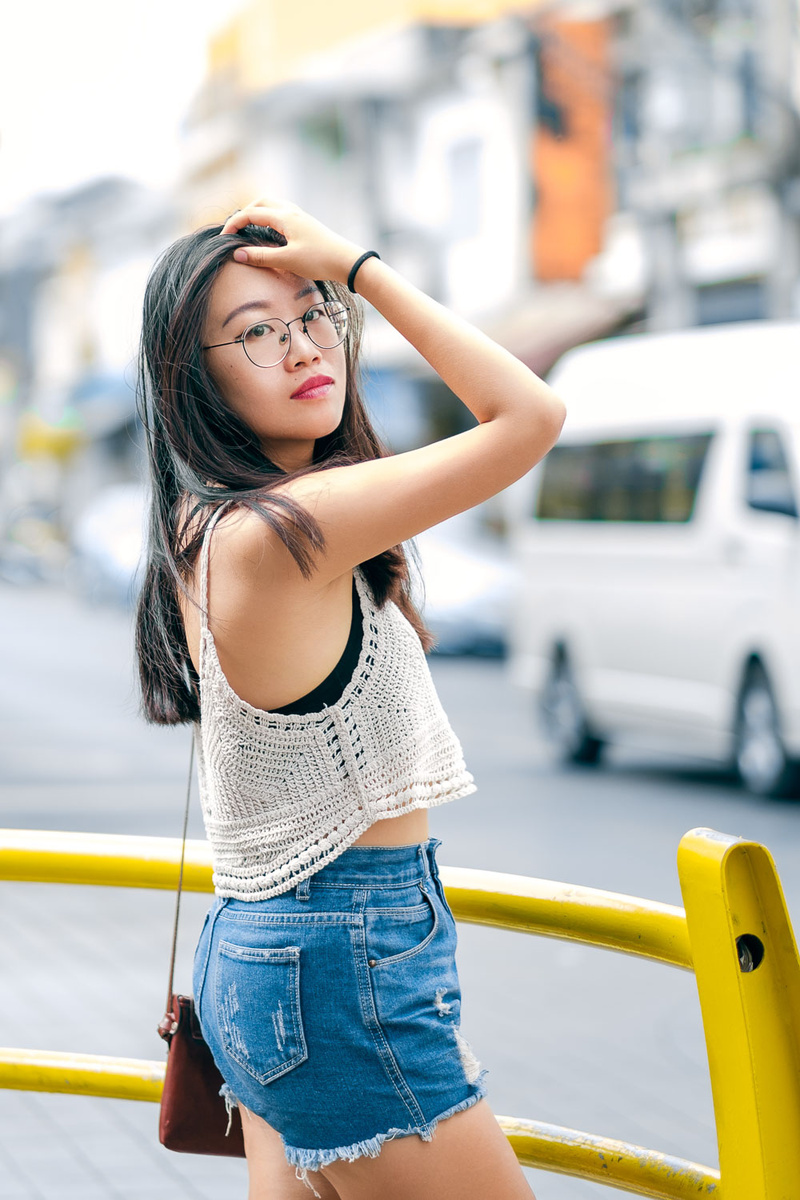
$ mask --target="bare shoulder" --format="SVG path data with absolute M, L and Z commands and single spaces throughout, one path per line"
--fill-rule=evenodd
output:
M 239 506 L 218 518 L 209 540 L 208 623 L 222 671 L 236 694 L 260 709 L 271 710 L 293 701 L 312 690 L 328 675 L 341 656 L 352 622 L 352 582 L 349 574 L 330 581 L 314 570 L 305 576 L 275 528 L 257 512 Z M 185 618 L 190 651 L 199 662 L 201 615 L 197 609 Z
M 242 583 L 251 580 L 262 588 L 266 585 L 279 586 L 294 586 L 302 582 L 302 574 L 295 558 L 276 528 L 278 522 L 292 519 L 277 506 L 274 507 L 276 523 L 272 523 L 257 511 L 238 504 L 219 518 L 212 533 L 209 549 L 210 568 L 217 576 L 223 574 Z M 269 494 L 264 497 L 264 508 L 271 508 Z
M 302 578 L 294 560 L 274 528 L 257 513 L 240 504 L 222 512 L 209 533 L 208 552 L 207 601 L 210 625 L 220 632 L 252 619 L 259 608 L 272 609 L 292 603 L 292 592 Z M 197 554 L 186 580 L 186 591 L 179 590 L 178 597 L 190 653 L 196 665 L 202 617 L 203 552 Z M 192 513 L 193 498 L 188 497 L 183 501 L 179 521 L 179 535 L 185 545 L 207 524 L 202 507 Z

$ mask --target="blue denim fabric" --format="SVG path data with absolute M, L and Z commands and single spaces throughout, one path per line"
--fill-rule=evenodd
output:
M 218 898 L 208 913 L 195 956 L 194 993 L 203 1032 L 231 1094 L 280 1132 L 289 1164 L 313 1171 L 336 1160 L 378 1155 L 385 1139 L 416 1134 L 429 1142 L 438 1121 L 472 1105 L 486 1094 L 485 1075 L 459 1031 L 461 996 L 455 960 L 456 925 L 445 898 L 436 863 L 437 838 L 423 843 L 397 846 L 353 846 L 293 890 L 267 900 L 251 902 Z

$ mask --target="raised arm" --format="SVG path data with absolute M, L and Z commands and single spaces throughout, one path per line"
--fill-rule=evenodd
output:
M 318 561 L 317 579 L 321 582 L 337 577 L 357 564 L 494 495 L 528 471 L 556 442 L 564 417 L 564 406 L 548 386 L 510 353 L 409 283 L 382 261 L 371 257 L 359 269 L 356 288 L 422 355 L 480 422 L 472 430 L 406 453 L 301 477 L 286 485 L 320 522 L 327 548 Z M 243 247 L 234 257 L 251 265 L 290 271 L 308 278 L 326 278 L 344 282 L 363 248 L 343 239 L 295 207 L 265 200 L 247 207 L 228 221 L 223 232 L 233 232 L 249 223 L 272 226 L 286 236 L 286 247 Z

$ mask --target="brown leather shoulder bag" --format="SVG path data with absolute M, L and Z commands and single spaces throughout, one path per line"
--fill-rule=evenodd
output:
M 183 828 L 182 849 L 176 899 L 166 1007 L 166 1012 L 157 1028 L 168 1047 L 166 1071 L 159 1116 L 159 1140 L 167 1149 L 186 1153 L 240 1157 L 245 1155 L 241 1119 L 238 1108 L 230 1106 L 220 1093 L 224 1082 L 202 1033 L 192 997 L 173 993 L 174 973 L 193 767 L 194 745 L 192 740 Z

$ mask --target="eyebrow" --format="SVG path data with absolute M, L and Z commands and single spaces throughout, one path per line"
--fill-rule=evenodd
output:
M 270 307 L 271 302 L 264 300 L 251 300 L 239 306 L 230 313 L 222 324 L 221 328 L 225 328 L 234 317 L 246 311 L 257 310 L 264 311 Z M 299 290 L 294 297 L 296 301 L 315 292 L 322 294 L 318 286 L 314 283 L 309 283 Z

